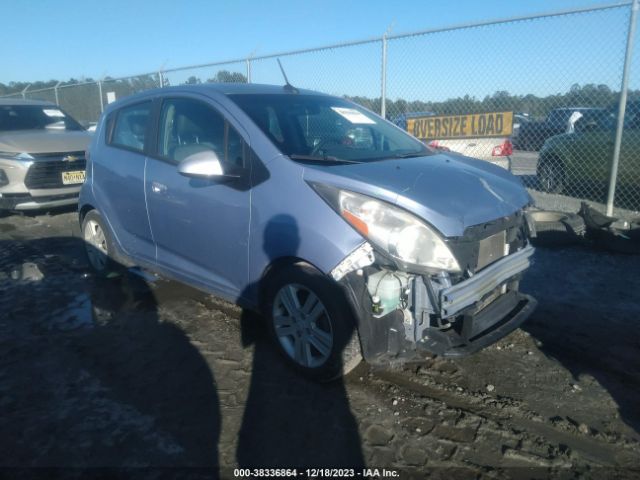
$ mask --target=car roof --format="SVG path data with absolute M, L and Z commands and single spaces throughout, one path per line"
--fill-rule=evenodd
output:
M 175 93 L 182 93 L 189 92 L 198 93 L 210 96 L 222 95 L 227 96 L 238 94 L 248 94 L 263 95 L 267 94 L 292 95 L 306 95 L 329 96 L 323 93 L 311 90 L 295 88 L 293 92 L 282 85 L 251 84 L 239 83 L 208 83 L 206 84 L 188 85 L 186 84 L 147 90 L 131 95 L 126 96 L 108 105 L 105 109 L 105 113 L 107 113 L 137 102 L 146 100 L 150 97 L 165 96 Z
M 253 95 L 314 95 L 331 96 L 324 93 L 293 87 L 293 91 L 287 88 L 283 85 L 265 85 L 257 83 L 202 83 L 195 85 L 178 85 L 170 87 L 156 88 L 147 90 L 123 97 L 105 107 L 105 113 L 154 97 L 170 95 L 173 93 L 182 93 L 189 92 L 212 96 L 221 95 L 225 96 L 238 94 Z
M 0 105 L 7 105 L 11 106 L 24 105 L 29 105 L 50 106 L 55 105 L 54 103 L 42 100 L 28 100 L 24 99 L 4 98 L 0 98 Z
M 226 95 L 241 94 L 291 94 L 283 85 L 257 84 L 233 83 L 215 83 L 213 84 L 202 84 L 195 87 L 200 87 L 204 89 L 212 90 Z M 299 94 L 326 95 L 312 90 L 311 90 L 295 88 Z
M 191 91 L 204 93 L 213 92 L 224 95 L 245 94 L 293 94 L 282 85 L 253 84 L 239 83 L 204 83 L 206 84 L 188 85 L 180 85 L 155 89 L 152 91 L 157 94 L 174 91 Z M 326 94 L 311 90 L 296 88 L 297 94 L 324 95 Z

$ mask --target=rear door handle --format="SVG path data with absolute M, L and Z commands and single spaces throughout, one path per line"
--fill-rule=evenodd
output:
M 153 181 L 151 185 L 152 191 L 154 193 L 158 194 L 162 194 L 166 193 L 167 189 L 167 186 L 158 182 Z

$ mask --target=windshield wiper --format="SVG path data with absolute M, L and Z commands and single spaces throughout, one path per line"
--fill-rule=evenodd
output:
M 401 154 L 396 154 L 389 158 L 401 158 L 399 159 L 410 158 L 419 157 L 431 155 L 432 153 L 428 151 L 425 151 L 421 152 L 412 152 Z
M 320 156 L 306 155 L 292 154 L 287 156 L 293 160 L 314 161 L 334 163 L 359 164 L 363 162 L 343 159 L 333 156 Z

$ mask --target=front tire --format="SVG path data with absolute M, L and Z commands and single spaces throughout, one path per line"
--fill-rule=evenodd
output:
M 290 364 L 307 377 L 320 381 L 329 381 L 346 374 L 358 365 L 362 358 L 359 340 L 352 313 L 343 292 L 338 285 L 308 264 L 300 263 L 283 268 L 270 277 L 265 310 L 270 332 L 276 346 Z
M 82 228 L 82 233 L 85 244 L 85 250 L 89 264 L 96 273 L 104 278 L 118 273 L 118 265 L 112 258 L 114 251 L 113 243 L 102 216 L 95 210 L 90 210 L 83 219 Z

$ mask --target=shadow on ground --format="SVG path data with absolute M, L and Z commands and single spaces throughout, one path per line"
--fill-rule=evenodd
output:
M 0 465 L 19 467 L 127 468 L 136 467 L 203 467 L 212 478 L 218 476 L 221 448 L 235 450 L 238 464 L 243 467 L 360 466 L 364 464 L 358 427 L 350 409 L 344 384 L 341 380 L 326 384 L 307 381 L 289 367 L 277 353 L 263 330 L 261 317 L 244 310 L 241 320 L 243 344 L 224 346 L 253 356 L 250 382 L 238 382 L 236 397 L 247 401 L 233 406 L 221 405 L 214 370 L 225 375 L 225 363 L 205 358 L 181 327 L 163 318 L 163 307 L 180 313 L 180 285 L 169 284 L 160 289 L 132 271 L 111 279 L 98 279 L 89 274 L 82 241 L 72 237 L 56 237 L 25 241 L 0 241 L 0 347 L 5 352 L 0 363 L 0 404 L 6 415 L 0 415 Z M 231 426 L 240 413 L 243 421 L 238 435 L 228 436 L 236 445 L 219 445 L 224 417 Z M 167 290 L 172 306 L 165 307 Z
M 576 380 L 584 376 L 591 376 L 605 388 L 616 403 L 622 420 L 640 435 L 640 413 L 637 407 L 640 403 L 640 390 L 632 387 L 640 385 L 640 324 L 636 321 L 640 314 L 640 256 L 636 256 L 599 252 L 595 254 L 586 248 L 569 248 L 545 249 L 539 248 L 536 257 L 536 262 L 527 274 L 522 287 L 539 299 L 539 306 L 533 317 L 522 328 L 541 342 L 540 351 L 558 362 L 571 373 Z M 568 271 L 559 272 L 556 265 L 571 265 Z M 583 280 L 575 283 L 574 278 Z
M 111 280 L 87 276 L 82 242 L 77 238 L 59 237 L 23 242 L 0 242 L 0 270 L 8 273 L 0 284 L 4 312 L 2 316 L 2 343 L 10 344 L 4 362 L 0 363 L 2 381 L 13 387 L 3 406 L 9 416 L 2 418 L 2 465 L 26 466 L 87 467 L 190 466 L 207 467 L 214 476 L 218 462 L 218 442 L 221 420 L 215 380 L 208 364 L 180 327 L 160 320 L 156 298 L 144 279 L 129 272 Z

